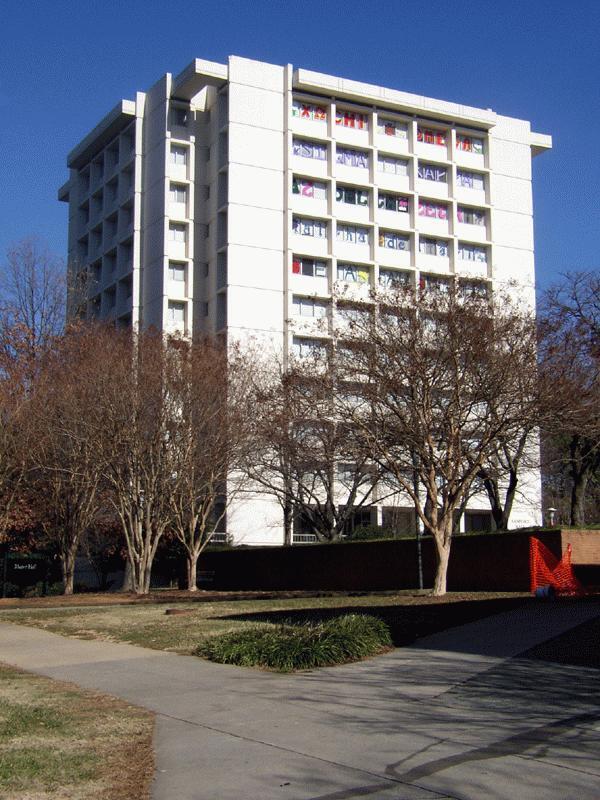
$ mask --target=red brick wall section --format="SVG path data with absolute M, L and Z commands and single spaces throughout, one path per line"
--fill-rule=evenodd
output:
M 561 530 L 562 548 L 563 553 L 565 552 L 568 544 L 572 544 L 572 565 L 600 566 L 600 530 Z

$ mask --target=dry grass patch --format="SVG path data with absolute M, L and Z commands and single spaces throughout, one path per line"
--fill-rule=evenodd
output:
M 147 800 L 153 773 L 152 735 L 154 723 L 152 714 L 112 697 L 80 689 L 72 685 L 31 674 L 0 664 L 0 797 L 4 800 L 87 800 L 94 796 L 106 800 Z
M 279 623 L 285 620 L 317 622 L 339 615 L 368 613 L 381 619 L 389 626 L 395 645 L 405 644 L 427 634 L 507 610 L 530 600 L 528 595 L 515 593 L 450 593 L 442 598 L 404 593 L 384 593 L 357 596 L 340 594 L 332 595 L 258 599 L 190 600 L 176 604 L 176 608 L 190 610 L 186 615 L 165 615 L 166 606 L 162 603 L 97 607 L 46 608 L 4 610 L 0 614 L 0 621 L 29 625 L 67 636 L 124 642 L 160 650 L 190 654 L 208 637 L 240 631 L 250 626 Z

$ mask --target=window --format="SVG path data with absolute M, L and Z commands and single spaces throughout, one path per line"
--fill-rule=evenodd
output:
M 368 130 L 368 115 L 345 109 L 341 109 L 337 108 L 335 120 L 336 125 L 354 129 L 364 130 Z
M 326 108 L 297 100 L 293 100 L 292 107 L 292 117 L 302 119 L 316 121 L 326 121 L 327 117 Z
M 316 339 L 293 337 L 292 349 L 295 356 L 300 358 L 313 357 L 322 355 L 325 349 L 325 345 L 323 341 Z
M 337 279 L 349 283 L 369 283 L 370 277 L 370 272 L 369 267 L 349 264 L 338 263 L 337 268 Z
M 482 191 L 485 189 L 485 180 L 484 175 L 480 173 L 476 173 L 459 169 L 457 172 L 457 185 L 466 188 L 470 188 Z
M 419 281 L 419 287 L 421 291 L 425 291 L 438 292 L 446 294 L 449 292 L 452 284 L 451 279 L 438 276 L 426 275 L 421 275 Z
M 326 262 L 294 256 L 292 262 L 292 273 L 299 275 L 313 277 L 327 277 L 327 267 Z
M 321 182 L 317 182 L 304 178 L 299 178 L 294 175 L 292 183 L 292 190 L 293 194 L 314 199 L 322 200 L 326 200 L 327 196 L 327 192 L 326 185 Z
M 171 145 L 170 152 L 170 161 L 172 164 L 185 166 L 187 163 L 187 148 L 182 146 L 176 145 Z
M 366 152 L 343 148 L 336 148 L 336 162 L 341 165 L 367 169 L 369 165 L 369 158 Z
M 448 210 L 446 205 L 432 202 L 427 200 L 419 200 L 418 214 L 421 216 L 446 220 L 448 217 Z
M 186 225 L 182 224 L 172 223 L 169 226 L 169 240 L 175 242 L 186 243 L 187 233 Z
M 418 176 L 420 179 L 446 183 L 447 181 L 447 168 L 431 164 L 419 163 L 418 168 Z
M 187 201 L 187 187 L 183 185 L 177 184 L 170 184 L 170 195 L 169 195 L 171 203 L 176 203 L 185 204 Z
M 408 286 L 410 282 L 410 273 L 396 270 L 380 268 L 379 273 L 379 284 L 385 288 L 392 288 L 402 286 Z
M 379 236 L 379 246 L 384 248 L 397 250 L 400 251 L 410 251 L 410 240 L 408 236 L 391 231 L 380 231 Z
M 298 235 L 324 239 L 327 238 L 327 222 L 320 220 L 307 218 L 295 217 L 293 219 L 293 232 Z
M 479 299 L 487 299 L 489 294 L 487 282 L 479 281 L 460 280 L 459 289 L 461 295 L 466 298 Z
M 186 274 L 186 265 L 183 263 L 173 262 L 169 262 L 169 279 L 176 282 L 185 282 Z
M 364 227 L 342 224 L 337 224 L 336 239 L 340 242 L 347 242 L 366 245 L 369 244 L 369 233 L 368 229 Z
M 383 117 L 378 117 L 377 130 L 379 134 L 394 137 L 401 139 L 408 139 L 408 129 L 406 123 Z
M 293 141 L 292 152 L 294 156 L 316 160 L 321 160 L 323 161 L 327 159 L 327 146 L 323 143 L 308 141 L 309 140 L 294 139 Z
M 391 156 L 382 154 L 378 154 L 377 167 L 379 172 L 399 175 L 408 176 L 408 160 L 398 158 Z
M 468 152 L 472 152 L 478 154 L 483 154 L 484 150 L 484 142 L 482 138 L 475 137 L 457 134 L 456 139 L 456 149 Z
M 172 106 L 170 111 L 171 117 L 171 124 L 175 126 L 183 127 L 187 126 L 188 120 L 189 109 L 182 107 L 176 106 Z
M 178 302 L 168 301 L 168 321 L 173 324 L 185 324 L 185 304 L 182 302 Z
M 350 187 L 338 185 L 336 191 L 336 201 L 341 203 L 352 204 L 350 205 L 368 206 L 368 198 L 369 194 L 367 190 L 361 190 Z
M 322 318 L 326 316 L 327 312 L 327 304 L 323 302 L 317 301 L 311 298 L 306 298 L 295 296 L 293 298 L 293 311 L 294 315 L 298 316 L 314 318 Z
M 459 242 L 458 247 L 458 257 L 463 260 L 483 263 L 487 263 L 487 249 L 484 247 Z
M 417 131 L 417 141 L 419 142 L 441 146 L 445 146 L 447 141 L 445 132 L 440 130 L 425 128 L 421 126 L 418 126 Z
M 421 237 L 419 243 L 419 252 L 426 255 L 431 255 L 435 256 L 448 257 L 448 241 Z
M 473 225 L 484 226 L 486 221 L 485 211 L 478 209 L 459 206 L 457 210 L 457 218 L 459 222 Z
M 409 200 L 407 197 L 391 194 L 379 193 L 378 200 L 378 207 L 381 209 L 403 213 L 408 213 L 409 209 Z

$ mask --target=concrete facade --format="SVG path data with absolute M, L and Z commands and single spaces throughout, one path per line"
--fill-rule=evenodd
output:
M 455 279 L 478 292 L 515 282 L 525 303 L 534 304 L 534 261 L 531 176 L 531 156 L 551 147 L 551 137 L 532 132 L 529 122 L 483 110 L 286 66 L 278 66 L 231 56 L 225 65 L 196 59 L 179 76 L 164 75 L 150 90 L 118 104 L 68 156 L 69 178 L 58 194 L 69 206 L 69 266 L 72 286 L 85 274 L 85 285 L 71 299 L 69 313 L 116 321 L 117 325 L 150 326 L 187 335 L 204 332 L 225 334 L 232 339 L 252 337 L 281 353 L 299 352 L 328 337 L 333 296 L 367 300 L 371 288 L 401 280 L 417 285 Z M 233 507 L 228 515 L 228 532 L 237 543 L 280 544 L 283 536 L 281 513 L 276 501 L 257 496 Z M 540 503 L 539 474 L 525 476 L 526 489 L 513 511 L 512 525 L 538 524 Z M 381 521 L 381 509 L 373 512 L 373 521 Z M 484 499 L 474 509 L 486 510 Z

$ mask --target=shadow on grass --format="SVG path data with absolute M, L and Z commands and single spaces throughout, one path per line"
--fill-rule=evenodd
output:
M 349 605 L 333 608 L 312 608 L 224 615 L 217 618 L 249 622 L 259 622 L 300 624 L 306 622 L 319 622 L 348 614 L 358 614 L 375 616 L 383 620 L 389 627 L 393 643 L 397 647 L 407 645 L 422 637 L 453 627 L 472 622 L 485 617 L 504 612 L 534 601 L 521 597 L 483 600 L 420 603 L 412 605 Z

